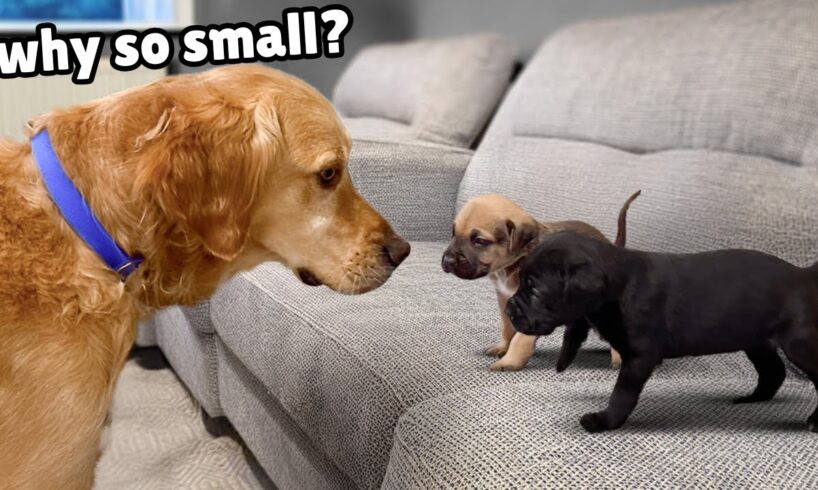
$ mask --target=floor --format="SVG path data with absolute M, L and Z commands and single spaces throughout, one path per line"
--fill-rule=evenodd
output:
M 103 452 L 97 467 L 95 490 L 118 489 L 242 489 L 263 489 L 275 488 L 243 445 L 240 439 L 225 420 L 203 417 L 203 412 L 170 368 L 158 348 L 136 350 L 126 365 L 118 383 L 111 412 L 111 424 L 102 442 Z

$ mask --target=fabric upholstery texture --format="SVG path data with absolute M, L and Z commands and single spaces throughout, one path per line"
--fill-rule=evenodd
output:
M 816 48 L 818 41 L 818 4 L 812 0 L 764 0 L 738 2 L 711 7 L 649 16 L 589 22 L 568 27 L 544 44 L 519 81 L 526 87 L 525 96 L 516 99 L 513 133 L 522 136 L 542 136 L 598 142 L 637 153 L 679 148 L 709 149 L 763 156 L 813 167 L 818 165 L 818 106 Z
M 196 305 L 189 307 L 180 307 L 180 309 L 192 327 L 201 334 L 212 334 L 216 332 L 211 322 L 210 315 L 210 308 L 208 300 L 199 301 Z
M 816 405 L 812 383 L 787 382 L 773 402 L 735 406 L 729 400 L 753 389 L 751 379 L 730 381 L 711 377 L 687 382 L 654 378 L 649 382 L 639 404 L 624 428 L 613 432 L 588 435 L 577 423 L 582 414 L 604 408 L 611 391 L 611 382 L 518 383 L 512 386 L 464 391 L 438 397 L 412 407 L 401 418 L 395 433 L 395 441 L 383 489 L 448 488 L 501 489 L 537 488 L 640 488 L 651 489 L 694 488 L 815 488 L 818 484 L 818 437 L 807 431 L 805 421 Z
M 155 326 L 153 318 L 151 317 L 141 321 L 137 326 L 137 331 L 135 343 L 136 346 L 143 347 L 156 346 L 156 341 Z
M 503 94 L 510 80 L 515 60 L 515 48 L 507 41 L 495 35 L 486 34 L 452 38 L 379 45 L 363 49 L 350 63 L 336 85 L 333 102 L 344 117 L 364 117 L 386 119 L 403 123 L 411 127 L 416 138 L 468 148 L 481 131 Z
M 171 307 L 158 311 L 155 315 L 157 345 L 161 348 L 173 368 L 208 414 L 215 417 L 223 414 L 218 394 L 217 373 L 218 363 L 214 333 L 203 333 L 193 325 L 184 312 L 192 310 L 178 307 Z
M 610 238 L 615 237 L 618 212 L 626 198 L 638 188 L 643 193 L 631 206 L 627 219 L 628 243 L 631 248 L 670 252 L 694 252 L 722 248 L 753 248 L 777 255 L 803 267 L 818 261 L 818 167 L 789 165 L 767 158 L 704 150 L 670 150 L 641 156 L 597 144 L 545 138 L 513 136 L 479 148 L 465 174 L 459 197 L 460 206 L 472 197 L 491 192 L 504 193 L 540 220 L 580 219 L 595 225 Z
M 398 233 L 410 240 L 444 240 L 450 236 L 459 183 L 472 155 L 471 151 L 443 145 L 406 142 L 396 142 L 359 139 L 353 126 L 352 133 L 355 138 L 349 160 L 349 167 L 352 178 L 359 191 L 393 226 Z
M 818 93 L 810 88 L 818 75 L 815 21 L 818 17 L 818 2 L 761 0 L 659 15 L 585 23 L 569 27 L 544 43 L 508 95 L 468 167 L 460 187 L 458 207 L 475 196 L 491 192 L 504 193 L 542 220 L 581 219 L 596 225 L 610 237 L 615 234 L 616 217 L 623 201 L 637 188 L 644 192 L 631 208 L 628 221 L 630 247 L 669 252 L 692 252 L 720 248 L 753 248 L 772 253 L 804 267 L 818 259 L 818 200 L 818 164 L 810 148 L 817 144 L 814 114 L 818 112 Z
M 412 129 L 408 124 L 389 120 L 371 117 L 343 117 L 343 122 L 353 139 L 353 150 L 361 141 L 368 142 L 397 143 L 402 144 L 421 145 L 427 144 L 431 146 L 435 146 L 434 144 L 421 141 L 416 138 Z
M 225 413 L 279 489 L 342 489 L 355 488 L 351 481 L 329 461 L 324 454 L 314 448 L 312 443 L 281 408 L 279 402 L 268 393 L 264 387 L 221 342 L 217 341 L 219 350 L 220 366 L 218 379 L 223 400 Z

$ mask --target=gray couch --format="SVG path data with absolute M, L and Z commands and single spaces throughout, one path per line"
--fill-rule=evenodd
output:
M 356 141 L 351 163 L 356 183 L 413 243 L 412 254 L 382 289 L 354 298 L 303 285 L 281 266 L 267 263 L 228 282 L 210 301 L 193 308 L 161 311 L 154 321 L 156 339 L 179 374 L 210 415 L 227 415 L 276 484 L 282 488 L 389 488 L 714 487 L 815 488 L 818 484 L 818 437 L 806 431 L 805 420 L 816 404 L 814 386 L 794 369 L 774 402 L 734 407 L 729 401 L 754 387 L 755 371 L 742 354 L 665 361 L 653 377 L 627 426 L 616 432 L 589 436 L 578 425 L 580 414 L 603 407 L 615 380 L 603 342 L 591 338 L 567 373 L 553 372 L 560 335 L 543 338 L 526 370 L 514 373 L 488 372 L 490 360 L 481 353 L 499 334 L 497 306 L 488 281 L 463 282 L 439 271 L 455 208 L 477 194 L 504 192 L 542 220 L 583 219 L 613 236 L 618 207 L 633 190 L 643 189 L 629 216 L 629 247 L 682 252 L 727 247 L 755 247 L 805 266 L 818 257 L 818 2 L 802 0 L 768 0 L 629 19 L 595 21 L 568 27 L 543 43 L 508 94 L 473 157 L 465 140 L 426 142 L 418 131 L 393 152 L 389 141 L 363 136 L 357 121 L 350 124 Z

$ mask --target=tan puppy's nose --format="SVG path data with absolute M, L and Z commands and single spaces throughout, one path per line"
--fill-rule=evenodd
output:
M 454 269 L 455 265 L 457 261 L 455 255 L 448 250 L 444 254 L 442 258 L 442 268 L 445 273 L 451 273 Z
M 411 247 L 409 243 L 397 234 L 393 234 L 391 238 L 384 243 L 384 249 L 391 263 L 396 267 L 402 263 L 409 255 L 411 250 Z

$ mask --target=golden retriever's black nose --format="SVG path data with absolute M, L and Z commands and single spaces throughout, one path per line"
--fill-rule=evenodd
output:
M 396 267 L 402 263 L 409 255 L 411 250 L 411 246 L 408 242 L 395 233 L 384 245 L 384 249 L 391 263 Z

